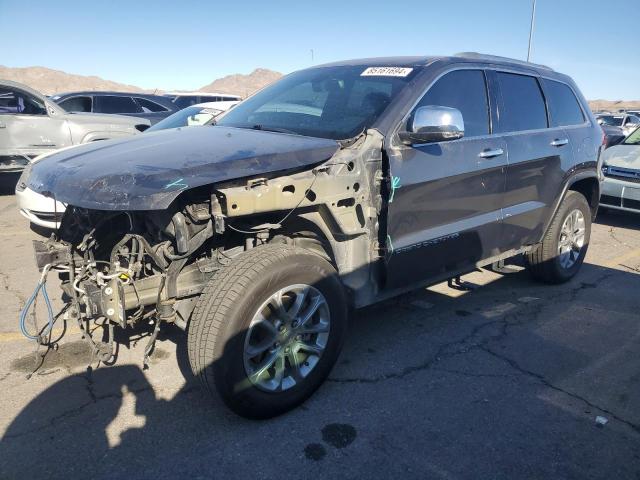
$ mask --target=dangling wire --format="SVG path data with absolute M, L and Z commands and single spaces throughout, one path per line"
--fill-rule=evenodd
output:
M 52 330 L 55 320 L 51 303 L 46 290 L 46 281 L 47 275 L 51 267 L 51 264 L 47 264 L 43 269 L 40 279 L 33 293 L 29 298 L 20 314 L 20 329 L 22 334 L 29 339 L 38 341 L 38 343 L 42 343 L 42 339 Z M 42 332 L 38 332 L 34 335 L 29 333 L 27 329 L 26 322 L 27 315 L 31 306 L 35 303 L 37 296 L 41 292 L 44 299 L 47 310 L 48 319 L 48 323 L 46 327 Z

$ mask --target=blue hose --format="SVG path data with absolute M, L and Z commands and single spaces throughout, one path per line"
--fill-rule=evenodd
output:
M 20 314 L 20 329 L 22 334 L 29 339 L 34 340 L 38 340 L 51 331 L 54 324 L 54 316 L 51 304 L 46 289 L 46 281 L 43 277 L 37 285 L 35 290 L 26 303 Z M 26 324 L 26 318 L 29 310 L 41 290 L 48 312 L 48 324 L 46 328 L 41 334 L 32 335 L 27 331 Z

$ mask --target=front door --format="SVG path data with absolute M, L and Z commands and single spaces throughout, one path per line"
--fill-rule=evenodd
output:
M 475 263 L 498 252 L 500 245 L 501 208 L 505 186 L 505 167 L 507 163 L 507 146 L 502 137 L 491 136 L 490 111 L 485 75 L 482 70 L 465 69 L 449 72 L 436 81 L 414 108 L 433 105 L 457 108 L 462 113 L 465 127 L 464 137 L 458 140 L 402 147 L 389 157 L 392 183 L 387 219 L 387 288 L 393 289 L 441 276 L 448 272 L 473 268 Z

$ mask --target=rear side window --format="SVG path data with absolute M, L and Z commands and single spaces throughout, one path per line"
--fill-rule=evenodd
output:
M 95 107 L 94 111 L 98 113 L 118 114 L 137 113 L 141 113 L 141 110 L 131 97 L 123 96 L 95 96 Z
M 67 111 L 70 112 L 92 112 L 92 101 L 91 97 L 85 96 L 75 97 L 69 98 L 63 101 L 59 102 L 59 105 Z
M 197 96 L 179 96 L 174 99 L 174 103 L 181 109 L 182 109 L 201 102 L 199 101 Z
M 536 78 L 530 76 L 500 72 L 496 72 L 502 97 L 502 105 L 499 112 L 499 131 L 502 133 L 528 130 L 543 129 L 547 127 L 547 121 L 546 110 L 543 96 Z
M 145 113 L 154 112 L 165 112 L 169 110 L 161 105 L 157 103 L 150 100 L 144 98 L 136 97 L 135 100 Z
M 456 108 L 462 113 L 465 129 L 465 137 L 481 136 L 489 134 L 489 111 L 484 73 L 479 70 L 458 70 L 446 74 L 437 81 L 428 91 L 420 101 L 416 108 L 424 106 L 442 106 Z
M 551 126 L 554 127 L 577 125 L 584 123 L 584 117 L 578 101 L 570 87 L 568 85 L 555 81 L 543 79 L 550 115 Z

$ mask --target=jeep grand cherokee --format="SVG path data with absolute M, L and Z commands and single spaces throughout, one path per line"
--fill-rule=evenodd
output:
M 37 162 L 24 180 L 30 188 L 68 205 L 56 238 L 35 245 L 38 266 L 43 272 L 58 271 L 69 303 L 68 318 L 77 320 L 81 328 L 95 320 L 109 326 L 105 343 L 86 335 L 98 357 L 107 362 L 114 356 L 113 325 L 126 328 L 149 319 L 155 324 L 145 354 L 150 352 L 161 324 L 172 323 L 187 331 L 190 365 L 207 390 L 219 393 L 229 407 L 241 415 L 257 418 L 271 417 L 299 405 L 319 387 L 335 363 L 346 335 L 348 312 L 414 288 L 438 282 L 522 253 L 534 278 L 551 283 L 564 282 L 575 276 L 583 262 L 599 197 L 598 161 L 603 134 L 573 80 L 544 66 L 474 53 L 447 57 L 376 58 L 335 63 L 294 72 L 238 105 L 211 127 L 175 129 L 77 147 Z M 26 333 L 42 342 L 54 319 L 42 331 Z

